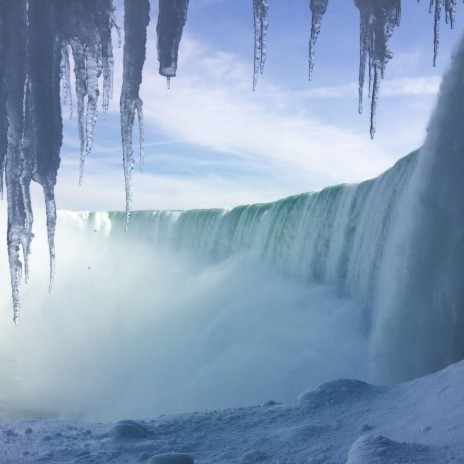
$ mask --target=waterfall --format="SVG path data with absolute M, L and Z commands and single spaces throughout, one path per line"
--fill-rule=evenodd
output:
M 340 185 L 266 204 L 246 205 L 227 210 L 134 211 L 127 233 L 125 212 L 58 212 L 57 277 L 52 294 L 45 294 L 44 271 L 23 289 L 25 306 L 32 309 L 18 327 L 6 326 L 0 345 L 0 409 L 37 411 L 60 416 L 100 420 L 256 404 L 269 399 L 288 401 L 309 385 L 338 377 L 354 377 L 379 383 L 393 383 L 430 373 L 464 357 L 464 200 L 464 47 L 462 43 L 445 78 L 423 148 L 405 157 L 379 177 L 354 185 Z M 47 251 L 46 238 L 38 253 Z
M 437 107 L 429 125 L 427 138 L 422 148 L 404 158 L 378 178 L 355 185 L 341 185 L 327 188 L 319 192 L 296 195 L 273 203 L 242 206 L 230 210 L 148 211 L 134 213 L 129 236 L 213 262 L 218 262 L 243 253 L 251 255 L 271 268 L 296 281 L 328 286 L 342 298 L 350 299 L 362 308 L 364 325 L 368 335 L 369 380 L 380 382 L 397 382 L 427 374 L 464 358 L 464 274 L 461 269 L 464 258 L 464 96 L 464 48 L 461 44 L 455 55 L 452 67 L 444 79 Z M 121 236 L 124 222 L 123 213 L 61 213 L 72 221 L 80 221 L 92 230 L 104 231 L 108 236 Z

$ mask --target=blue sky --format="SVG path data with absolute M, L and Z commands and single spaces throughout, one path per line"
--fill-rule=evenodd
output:
M 344 182 L 355 182 L 378 175 L 402 156 L 421 145 L 436 96 L 441 76 L 449 65 L 451 52 L 462 32 L 462 6 L 458 5 L 457 25 L 454 31 L 442 23 L 438 67 L 432 68 L 433 42 L 433 18 L 428 12 L 428 2 L 403 1 L 402 24 L 396 29 L 389 45 L 395 56 L 388 66 L 380 93 L 376 138 L 372 141 L 369 136 L 368 101 L 363 116 L 357 113 L 357 82 L 359 47 L 359 14 L 352 1 L 332 0 L 327 9 L 317 47 L 313 80 L 308 83 L 308 42 L 310 30 L 310 13 L 307 0 L 270 1 L 267 58 L 264 75 L 260 76 L 256 93 L 252 91 L 253 53 L 252 0 L 192 0 L 179 53 L 178 74 L 167 91 L 165 79 L 158 75 L 155 33 L 157 10 L 153 7 L 149 33 L 148 52 L 141 95 L 144 102 L 145 126 L 145 173 L 133 173 L 133 209 L 174 209 L 224 207 L 267 201 Z M 121 83 L 121 50 L 115 50 L 116 62 L 114 98 L 105 121 L 101 112 L 96 126 L 93 152 L 87 160 L 83 186 L 78 186 L 78 158 L 77 120 L 66 121 L 61 170 L 57 188 L 57 204 L 60 209 L 96 210 L 124 210 L 124 186 L 119 129 L 119 94 Z M 122 17 L 122 9 L 118 7 L 117 16 Z

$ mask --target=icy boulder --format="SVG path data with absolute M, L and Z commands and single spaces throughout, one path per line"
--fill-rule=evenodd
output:
M 342 379 L 336 380 L 320 384 L 310 388 L 298 396 L 297 403 L 302 406 L 314 408 L 332 405 L 363 398 L 368 395 L 382 389 L 380 387 L 376 387 L 360 380 Z

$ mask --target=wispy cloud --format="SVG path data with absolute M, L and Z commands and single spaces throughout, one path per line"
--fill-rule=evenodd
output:
M 174 208 L 228 206 L 245 202 L 270 201 L 278 197 L 321 188 L 334 183 L 359 181 L 376 175 L 388 168 L 401 153 L 392 154 L 383 144 L 371 142 L 367 135 L 367 128 L 361 133 L 330 122 L 308 104 L 308 99 L 333 99 L 356 95 L 358 86 L 354 83 L 332 88 L 322 88 L 299 91 L 286 89 L 266 80 L 261 81 L 257 92 L 251 92 L 251 64 L 239 56 L 216 49 L 186 34 L 181 45 L 178 77 L 171 81 L 171 90 L 167 90 L 165 80 L 158 75 L 155 41 L 149 42 L 141 95 L 144 101 L 146 153 L 145 174 L 141 177 L 134 174 L 134 208 Z M 71 192 L 66 181 L 72 174 L 68 164 L 64 161 L 62 177 L 58 187 L 61 191 L 61 207 L 77 209 L 124 209 L 123 186 L 120 156 L 108 161 L 120 148 L 118 105 L 113 104 L 106 121 L 97 123 L 96 133 L 103 130 L 106 136 L 96 140 L 93 152 L 86 164 L 86 176 L 78 200 Z M 383 82 L 382 96 L 404 96 L 430 94 L 437 91 L 439 78 L 404 78 Z M 121 50 L 116 50 L 115 90 L 121 87 Z M 71 141 L 66 146 L 75 150 L 76 144 Z M 172 166 L 176 163 L 182 167 L 174 172 Z
M 381 94 L 382 98 L 387 97 L 403 96 L 404 97 L 415 96 L 434 95 L 438 93 L 441 80 L 441 76 L 433 76 L 429 77 L 407 77 L 382 81 L 381 86 Z M 304 92 L 304 96 L 308 98 L 342 98 L 351 97 L 358 92 L 358 84 L 354 82 L 342 86 L 326 87 L 318 87 Z

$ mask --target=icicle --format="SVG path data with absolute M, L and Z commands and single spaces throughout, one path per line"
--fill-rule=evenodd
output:
M 97 0 L 95 4 L 96 12 L 96 22 L 99 33 L 101 46 L 101 53 L 103 76 L 103 88 L 102 107 L 105 113 L 108 109 L 109 105 L 109 100 L 112 99 L 114 63 L 112 42 L 111 37 L 111 30 L 114 24 L 117 27 L 120 42 L 120 35 L 119 28 L 116 23 L 113 13 L 115 9 L 112 4 L 112 0 Z
M 34 135 L 34 154 L 33 179 L 42 186 L 45 202 L 47 233 L 50 264 L 50 289 L 53 282 L 55 263 L 55 251 L 54 238 L 56 222 L 56 212 L 54 196 L 54 191 L 60 160 L 59 156 L 62 138 L 62 121 L 60 101 L 60 83 L 62 72 L 62 67 L 60 63 L 62 57 L 63 43 L 57 35 L 55 7 L 44 8 L 38 0 L 31 2 L 30 13 L 30 31 L 31 43 L 30 52 L 31 58 L 30 73 Z
M 131 186 L 131 175 L 134 163 L 132 142 L 134 121 L 136 111 L 138 116 L 140 135 L 140 165 L 142 170 L 143 158 L 143 122 L 142 101 L 139 96 L 139 92 L 142 79 L 142 72 L 146 54 L 147 27 L 149 22 L 149 0 L 141 0 L 136 4 L 131 0 L 125 0 L 124 4 L 125 12 L 124 28 L 125 32 L 125 41 L 123 55 L 123 82 L 120 103 L 122 144 L 123 148 L 123 161 L 125 180 L 126 204 L 126 229 L 127 231 L 130 216 L 132 199 Z
M 85 113 L 85 98 L 87 94 L 87 78 L 84 48 L 80 42 L 72 40 L 71 44 L 75 66 L 76 86 L 78 120 L 78 129 L 80 144 L 80 157 L 79 180 L 79 184 L 82 185 L 83 172 L 83 168 L 86 155 L 86 136 Z
M 54 195 L 54 187 L 50 185 L 46 185 L 43 189 L 44 193 L 46 210 L 47 237 L 49 249 L 49 291 L 51 291 L 54 282 L 55 272 L 55 245 L 54 240 L 56 225 L 56 207 Z
M 70 75 L 69 50 L 69 44 L 66 40 L 61 45 L 61 63 L 60 70 L 63 95 L 63 103 L 68 105 L 69 109 L 69 119 L 72 119 L 72 97 Z
M 114 14 L 113 13 L 110 17 L 111 27 L 113 27 L 116 29 L 118 38 L 118 48 L 121 48 L 122 41 L 121 28 L 117 22 L 116 18 Z
M 438 54 L 440 26 L 441 15 L 441 11 L 443 4 L 443 0 L 437 0 L 435 1 L 434 24 L 434 46 L 433 65 L 435 68 Z M 433 6 L 434 0 L 431 0 L 430 5 L 430 12 L 432 12 L 432 8 Z
M 360 59 L 359 66 L 358 89 L 359 98 L 358 107 L 358 112 L 362 115 L 363 107 L 363 92 L 366 68 L 367 61 L 369 50 L 369 17 L 365 9 L 362 5 L 363 0 L 356 0 L 355 2 L 360 11 Z M 370 82 L 369 84 L 369 90 L 370 88 Z
M 3 64 L 0 68 L 0 196 L 3 200 L 3 190 L 4 188 L 3 183 L 8 141 L 7 136 L 8 124 L 6 111 L 7 93 L 5 78 L 5 67 Z M 6 49 L 7 45 L 6 26 L 6 5 L 4 2 L 0 2 L 0 63 L 5 64 L 6 62 Z
M 187 16 L 188 0 L 159 0 L 159 11 L 157 27 L 157 36 L 158 34 L 157 44 L 159 65 L 159 73 L 163 76 L 170 78 L 176 76 L 178 56 L 178 50 L 180 41 Z
M 65 2 L 57 2 L 56 6 L 58 13 L 61 40 L 68 41 L 71 45 L 75 65 L 79 136 L 80 140 L 80 164 L 79 183 L 82 184 L 84 163 L 92 148 L 93 140 L 93 132 L 97 117 L 97 105 L 99 94 L 98 79 L 103 72 L 103 109 L 107 109 L 112 87 L 113 59 L 111 37 L 111 28 L 114 22 L 112 19 L 114 8 L 111 0 L 69 0 Z
M 433 65 L 435 68 L 438 55 L 439 42 L 440 38 L 440 31 L 441 11 L 444 6 L 445 12 L 445 19 L 446 23 L 450 22 L 450 27 L 454 29 L 455 19 L 456 0 L 430 0 L 429 12 L 434 14 L 434 46 Z M 435 3 L 435 11 L 432 10 Z
M 309 80 L 313 79 L 312 78 L 312 74 L 314 65 L 314 61 L 315 49 L 317 39 L 320 32 L 322 19 L 326 11 L 328 3 L 328 0 L 310 0 L 310 8 L 312 13 L 312 17 L 311 36 L 309 44 Z
M 24 229 L 20 235 L 20 239 L 23 252 L 25 282 L 28 283 L 29 279 L 29 261 L 30 249 L 33 236 L 32 231 L 33 221 L 33 217 L 30 193 L 30 185 L 32 177 L 34 159 L 33 161 L 34 151 L 35 123 L 33 115 L 34 107 L 32 100 L 31 82 L 29 78 L 26 78 L 23 95 L 23 127 L 20 145 L 21 172 L 19 181 L 22 197 L 22 203 L 24 210 Z M 27 49 L 29 53 L 30 47 L 27 43 Z M 27 69 L 28 75 L 31 69 Z
M 80 180 L 80 184 L 82 183 L 83 169 L 83 162 L 90 153 L 92 149 L 93 141 L 93 133 L 97 118 L 97 105 L 99 93 L 98 84 L 98 79 L 102 71 L 102 68 L 100 60 L 101 54 L 101 44 L 95 41 L 88 44 L 85 48 L 86 74 L 87 76 L 87 97 L 85 138 L 85 145 L 84 160 L 81 156 Z
M 253 0 L 254 24 L 254 63 L 253 86 L 253 91 L 256 90 L 258 75 L 263 73 L 266 56 L 266 45 L 268 22 L 268 0 Z
M 7 40 L 5 51 L 5 70 L 4 81 L 7 89 L 6 110 L 8 125 L 8 143 L 5 168 L 5 178 L 7 191 L 8 213 L 8 219 L 7 242 L 13 304 L 13 318 L 16 323 L 20 312 L 19 289 L 22 273 L 22 265 L 19 254 L 20 248 L 26 244 L 24 240 L 26 217 L 23 189 L 25 185 L 25 180 L 22 176 L 22 170 L 24 162 L 23 144 L 24 110 L 24 90 L 26 83 L 26 46 L 27 2 L 23 0 L 5 0 L 5 19 L 4 23 L 7 37 L 15 40 Z
M 136 105 L 138 121 L 139 125 L 139 161 L 140 173 L 143 173 L 144 167 L 144 133 L 143 110 L 143 101 L 139 98 Z
M 371 119 L 370 130 L 371 138 L 373 138 L 375 133 L 376 111 L 380 86 L 380 80 L 384 78 L 385 69 L 388 62 L 392 57 L 392 54 L 388 47 L 388 41 L 392 34 L 395 26 L 399 25 L 401 12 L 401 0 L 355 0 L 355 4 L 360 12 L 360 55 L 359 78 L 359 98 L 358 111 L 362 113 L 362 100 L 366 63 L 368 60 L 369 84 L 369 96 L 371 99 Z

